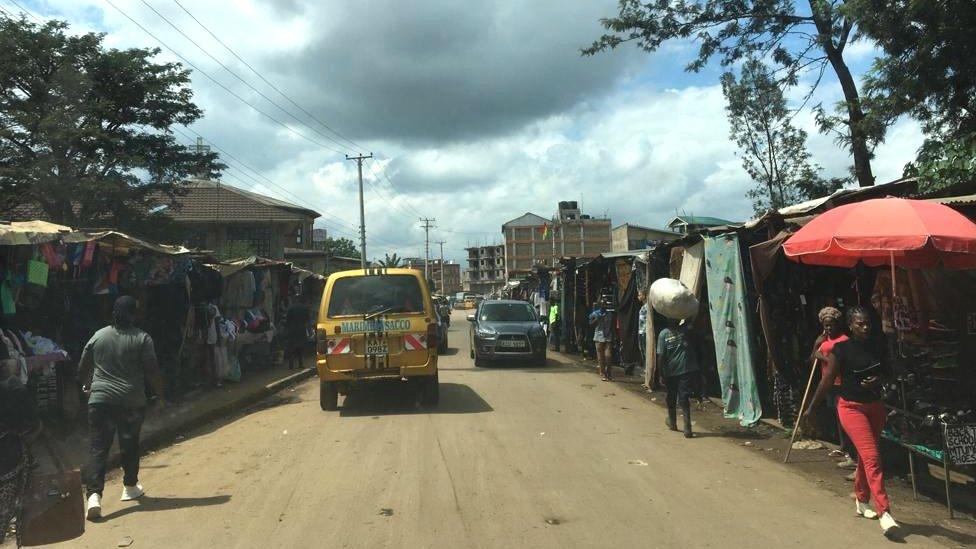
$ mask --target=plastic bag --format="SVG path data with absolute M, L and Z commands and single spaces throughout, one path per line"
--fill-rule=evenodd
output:
M 667 278 L 657 279 L 650 287 L 648 294 L 649 300 L 654 310 L 666 317 L 681 320 L 687 319 L 695 316 L 699 309 L 699 302 L 693 293 L 679 280 Z
M 48 284 L 49 265 L 43 261 L 30 260 L 28 263 L 28 270 L 27 279 L 28 283 L 34 284 L 46 288 Z

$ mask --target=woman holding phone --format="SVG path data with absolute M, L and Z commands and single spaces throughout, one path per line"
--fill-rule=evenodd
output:
M 882 466 L 877 445 L 886 420 L 886 411 L 880 396 L 880 391 L 886 371 L 879 354 L 870 344 L 871 325 L 869 311 L 857 305 L 848 311 L 847 317 L 850 334 L 850 340 L 835 343 L 826 359 L 827 363 L 824 374 L 804 415 L 804 419 L 811 420 L 816 406 L 820 403 L 830 390 L 839 375 L 841 380 L 837 409 L 842 427 L 855 446 L 859 457 L 854 482 L 857 514 L 866 518 L 880 518 L 880 525 L 885 536 L 892 536 L 899 526 L 891 514 L 889 500 L 885 489 Z M 875 510 L 871 510 L 868 505 L 873 497 Z

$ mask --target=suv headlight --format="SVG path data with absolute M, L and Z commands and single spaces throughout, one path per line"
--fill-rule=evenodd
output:
M 480 337 L 489 339 L 494 338 L 498 335 L 497 330 L 487 327 L 480 327 L 477 329 L 477 333 Z

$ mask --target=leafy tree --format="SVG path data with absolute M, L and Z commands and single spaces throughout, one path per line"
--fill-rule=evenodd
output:
M 923 190 L 976 180 L 976 31 L 976 3 L 969 1 L 849 0 L 848 11 L 857 18 L 859 31 L 878 44 L 884 54 L 877 59 L 866 80 L 865 91 L 881 113 L 890 118 L 908 114 L 921 122 L 927 138 L 915 162 L 907 168 L 906 175 L 918 175 Z
M 189 72 L 177 63 L 154 63 L 158 49 L 104 49 L 102 34 L 68 35 L 65 22 L 52 21 L 42 24 L 0 17 L 0 208 L 7 210 L 16 205 L 31 204 L 41 207 L 49 220 L 72 226 L 111 226 L 127 229 L 153 227 L 151 209 L 162 202 L 172 204 L 189 176 L 215 177 L 222 167 L 213 153 L 197 154 L 177 143 L 167 129 L 176 124 L 191 124 L 203 115 L 192 101 Z
M 392 255 L 388 254 L 384 254 L 385 258 L 379 261 L 380 265 L 384 267 L 390 268 L 399 267 L 401 263 L 402 259 L 398 254 L 394 253 Z
M 791 124 L 792 113 L 788 108 L 781 88 L 766 66 L 759 60 L 752 59 L 744 63 L 739 81 L 730 71 L 722 76 L 723 92 L 726 98 L 731 137 L 743 151 L 742 166 L 759 186 L 746 194 L 752 199 L 757 214 L 770 209 L 776 209 L 810 198 L 806 193 L 812 189 L 802 186 L 800 182 L 809 182 L 817 179 L 819 169 L 811 164 L 810 155 L 806 148 L 807 133 Z
M 844 50 L 853 38 L 854 20 L 846 15 L 843 0 L 809 0 L 810 11 L 800 11 L 792 0 L 619 0 L 619 16 L 600 20 L 609 32 L 582 51 L 587 55 L 615 48 L 626 42 L 634 42 L 647 53 L 655 51 L 666 41 L 694 38 L 699 44 L 698 57 L 686 66 L 687 71 L 699 72 L 713 56 L 719 57 L 722 66 L 731 66 L 745 58 L 769 58 L 777 67 L 774 72 L 782 85 L 796 85 L 800 75 L 810 72 L 818 75 L 809 95 L 816 89 L 828 65 L 832 68 L 842 88 L 845 100 L 842 106 L 845 115 L 841 118 L 829 116 L 821 109 L 820 123 L 824 131 L 835 130 L 839 122 L 843 123 L 843 139 L 852 152 L 856 179 L 862 187 L 875 184 L 871 164 L 873 146 L 883 138 L 885 127 L 877 118 L 867 116 L 857 85 L 844 58 Z
M 226 244 L 216 251 L 217 258 L 222 261 L 245 258 L 257 255 L 257 252 L 253 246 L 246 242 L 240 241 L 233 241 Z
M 916 160 L 906 166 L 905 175 L 918 177 L 920 191 L 929 192 L 952 187 L 959 184 L 976 182 L 976 132 L 943 141 L 935 137 L 928 138 L 922 146 Z
M 334 256 L 346 257 L 359 259 L 361 255 L 360 251 L 356 244 L 350 239 L 342 237 L 340 238 L 327 237 L 325 241 L 317 243 L 320 248 Z

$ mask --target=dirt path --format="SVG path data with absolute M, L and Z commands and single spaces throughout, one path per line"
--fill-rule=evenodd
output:
M 188 435 L 186 439 L 144 459 L 141 479 L 149 494 L 140 502 L 119 503 L 120 479 L 116 477 L 106 488 L 104 519 L 66 547 L 114 547 L 129 536 L 133 547 L 506 547 L 765 547 L 889 547 L 876 522 L 854 518 L 853 504 L 784 467 L 771 464 L 752 450 L 709 433 L 690 441 L 665 429 L 662 410 L 623 388 L 601 382 L 591 373 L 553 359 L 546 368 L 504 367 L 476 369 L 468 357 L 467 325 L 458 311 L 451 335 L 452 352 L 441 360 L 442 404 L 435 412 L 420 409 L 404 386 L 374 387 L 349 397 L 339 413 L 320 412 L 315 380 L 275 396 L 241 416 Z M 943 546 L 938 531 L 917 529 L 905 539 L 911 547 Z

